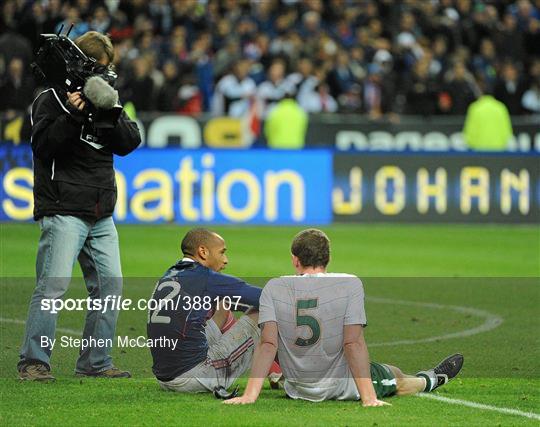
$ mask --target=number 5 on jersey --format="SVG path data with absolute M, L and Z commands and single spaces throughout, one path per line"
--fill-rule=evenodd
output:
M 307 338 L 298 337 L 295 342 L 295 345 L 302 347 L 312 346 L 318 342 L 321 334 L 321 330 L 319 322 L 317 318 L 305 313 L 318 307 L 318 299 L 305 299 L 296 301 L 296 323 L 297 327 L 305 327 L 309 328 L 311 332 L 311 336 Z

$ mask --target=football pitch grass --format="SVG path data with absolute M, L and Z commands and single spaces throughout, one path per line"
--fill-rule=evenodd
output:
M 282 391 L 272 391 L 266 384 L 260 399 L 253 405 L 234 407 L 223 405 L 209 394 L 187 395 L 161 391 L 152 376 L 149 350 L 144 348 L 115 348 L 113 354 L 115 365 L 132 371 L 134 378 L 125 380 L 82 379 L 74 377 L 73 370 L 78 351 L 73 348 L 55 348 L 51 362 L 57 382 L 49 384 L 19 383 L 15 369 L 33 283 L 35 255 L 39 230 L 36 224 L 0 224 L 0 355 L 1 425 L 246 425 L 330 426 L 383 425 L 538 425 L 540 418 L 540 284 L 540 233 L 536 226 L 400 225 L 336 225 L 323 228 L 332 239 L 332 258 L 329 271 L 356 273 L 365 282 L 368 323 L 366 337 L 372 360 L 396 365 L 408 372 L 429 368 L 451 353 L 462 352 L 466 363 L 459 377 L 427 397 L 415 396 L 385 399 L 393 406 L 363 409 L 358 402 L 325 402 L 318 404 L 287 399 Z M 119 226 L 125 298 L 149 298 L 156 280 L 179 256 L 179 240 L 187 228 L 174 226 Z M 299 227 L 268 228 L 243 227 L 214 227 L 227 240 L 229 264 L 226 272 L 260 283 L 266 277 L 292 273 L 289 256 L 289 243 Z M 120 312 L 117 335 L 140 336 L 146 332 L 146 312 L 135 310 Z M 85 316 L 80 312 L 61 312 L 56 335 L 76 335 L 82 328 Z M 77 266 L 67 297 L 84 298 L 85 294 L 80 272 Z M 243 390 L 246 380 L 241 378 L 238 382 Z

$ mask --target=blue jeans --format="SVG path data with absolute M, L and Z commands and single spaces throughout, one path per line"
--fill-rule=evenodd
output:
M 42 299 L 61 299 L 69 287 L 75 260 L 79 260 L 90 299 L 104 299 L 108 296 L 120 296 L 122 289 L 122 276 L 119 251 L 118 236 L 112 217 L 106 217 L 94 223 L 72 216 L 55 215 L 43 218 L 39 221 L 41 232 L 36 263 L 36 286 L 31 299 L 24 340 L 20 354 L 19 367 L 37 362 L 49 365 L 52 350 L 49 345 L 42 346 L 42 337 L 49 337 L 48 343 L 54 338 L 58 314 L 53 313 L 49 310 L 41 310 Z M 114 341 L 118 311 L 108 308 L 103 314 L 100 310 L 88 310 L 82 337 Z M 111 345 L 101 347 L 88 347 L 81 351 L 76 366 L 76 372 L 99 372 L 112 368 Z

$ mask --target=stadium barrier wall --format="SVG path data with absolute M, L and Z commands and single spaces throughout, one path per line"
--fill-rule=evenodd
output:
M 332 148 L 341 151 L 385 151 L 389 152 L 418 151 L 444 152 L 449 151 L 468 151 L 462 136 L 462 129 L 465 118 L 461 116 L 434 116 L 430 117 L 402 116 L 395 122 L 369 120 L 364 116 L 353 114 L 348 115 L 336 114 L 311 114 L 309 118 L 309 124 L 306 137 L 306 147 Z M 195 117 L 162 113 L 139 113 L 137 121 L 143 137 L 144 145 L 152 148 L 175 147 L 194 149 L 201 148 L 247 148 L 262 145 L 260 139 L 252 133 L 254 117 L 237 118 L 203 115 Z M 512 116 L 514 136 L 509 143 L 509 152 L 540 152 L 540 115 Z M 30 139 L 30 121 L 28 115 L 8 116 L 0 114 L 0 139 L 18 142 Z
M 140 148 L 129 156 L 115 159 L 117 174 L 118 198 L 115 214 L 116 221 L 130 223 L 161 223 L 166 222 L 202 224 L 327 224 L 331 222 L 469 222 L 540 223 L 539 155 L 448 153 L 441 155 L 422 153 L 344 153 L 323 149 L 312 149 L 300 151 L 242 150 L 193 150 Z M 31 148 L 26 144 L 17 146 L 7 143 L 0 144 L 0 157 L 2 161 L 2 198 L 0 221 L 27 221 L 32 219 L 33 202 L 32 191 L 33 181 Z
M 359 115 L 321 114 L 312 114 L 309 118 L 309 123 L 305 141 L 307 147 L 325 147 L 343 151 L 432 151 L 436 152 L 455 151 L 463 152 L 469 150 L 461 134 L 465 117 L 459 116 L 434 116 L 430 117 L 400 116 L 398 122 L 374 121 Z M 139 127 L 143 129 L 147 146 L 156 147 L 175 146 L 185 148 L 199 148 L 204 147 L 221 148 L 225 147 L 246 148 L 257 145 L 260 141 L 250 131 L 252 123 L 249 116 L 241 119 L 203 115 L 196 118 L 184 116 L 147 113 L 139 115 Z M 512 117 L 514 136 L 509 142 L 509 151 L 518 152 L 540 151 L 540 115 L 534 116 L 518 116 Z
M 465 152 L 469 150 L 463 138 L 462 133 L 465 117 L 459 116 L 433 116 L 429 117 L 407 116 L 400 116 L 396 122 L 385 122 L 369 120 L 365 117 L 357 117 L 349 115 L 334 115 L 326 114 L 316 116 L 310 125 L 306 138 L 309 146 L 331 146 L 339 151 L 349 151 L 422 152 L 446 152 L 450 151 Z M 534 116 L 512 116 L 512 121 L 514 136 L 508 143 L 508 152 L 540 152 L 540 115 Z

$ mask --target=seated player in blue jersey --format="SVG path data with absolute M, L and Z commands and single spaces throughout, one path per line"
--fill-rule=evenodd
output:
M 181 247 L 183 258 L 167 270 L 154 289 L 148 315 L 147 331 L 148 337 L 160 345 L 151 348 L 154 375 L 163 389 L 182 392 L 204 392 L 226 389 L 249 368 L 254 348 L 260 337 L 258 322 L 258 308 L 261 289 L 250 285 L 238 278 L 220 273 L 228 263 L 225 241 L 220 235 L 203 228 L 196 228 L 189 231 L 182 240 Z M 244 314 L 237 322 L 233 322 L 230 310 L 246 310 Z

